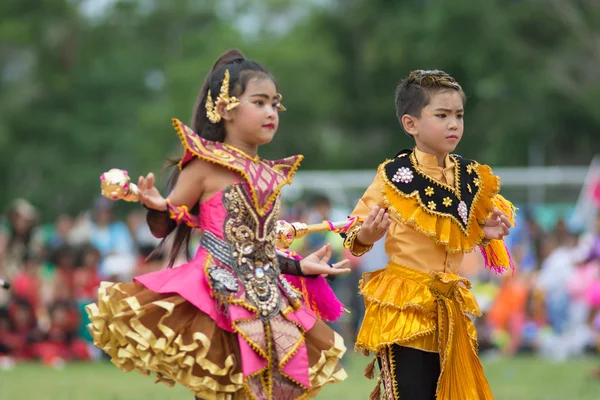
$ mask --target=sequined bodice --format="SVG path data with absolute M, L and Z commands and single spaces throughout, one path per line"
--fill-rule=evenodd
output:
M 254 209 L 247 183 L 238 183 L 229 186 L 202 204 L 200 210 L 201 226 L 205 237 L 214 236 L 211 241 L 201 241 L 201 245 L 215 255 L 216 264 L 207 271 L 212 281 L 214 289 L 224 295 L 242 296 L 255 306 L 261 319 L 267 320 L 279 312 L 281 303 L 279 285 L 282 281 L 278 267 L 275 245 L 275 224 L 279 211 L 279 195 L 262 216 Z

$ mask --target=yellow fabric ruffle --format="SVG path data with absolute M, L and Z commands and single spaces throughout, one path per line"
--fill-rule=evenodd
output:
M 383 179 L 382 193 L 388 212 L 401 222 L 409 225 L 434 240 L 434 242 L 445 246 L 448 252 L 455 253 L 468 253 L 481 243 L 485 235 L 482 226 L 489 217 L 494 207 L 493 199 L 498 194 L 500 187 L 499 178 L 493 174 L 489 166 L 483 165 L 477 165 L 477 171 L 480 177 L 479 184 L 479 189 L 476 194 L 469 212 L 469 219 L 466 230 L 452 215 L 432 210 L 427 207 L 416 191 L 410 194 L 403 193 L 390 181 L 385 172 L 385 165 L 393 159 L 379 165 L 379 173 Z
M 440 353 L 441 373 L 438 383 L 436 400 L 460 399 L 494 399 L 477 356 L 477 335 L 475 327 L 469 315 L 482 316 L 474 297 L 469 290 L 471 282 L 454 274 L 446 273 L 435 273 L 429 274 L 406 267 L 390 263 L 385 269 L 364 274 L 361 283 L 361 294 L 365 297 L 366 310 L 365 317 L 358 336 L 356 348 L 366 353 L 373 352 L 377 354 L 387 351 L 388 347 L 394 344 Z
M 366 308 L 364 320 L 357 338 L 356 348 L 368 352 L 377 352 L 384 346 L 395 344 L 438 353 L 438 325 L 437 321 L 438 307 L 436 298 L 431 288 L 434 275 L 391 263 L 384 269 L 363 274 L 360 287 L 360 292 L 364 297 Z M 477 316 L 481 315 L 480 311 L 475 299 L 466 286 L 456 284 L 457 298 L 463 314 Z M 476 340 L 476 334 L 475 327 L 467 316 L 469 326 L 470 337 Z M 440 274 L 450 276 L 456 279 L 463 279 L 451 274 Z

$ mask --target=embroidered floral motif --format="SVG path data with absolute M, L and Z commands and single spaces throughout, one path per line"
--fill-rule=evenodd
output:
M 452 201 L 449 197 L 445 197 L 443 200 L 443 205 L 446 207 L 450 207 L 452 205 Z
M 428 196 L 433 196 L 434 192 L 434 189 L 430 186 L 425 189 L 425 194 Z

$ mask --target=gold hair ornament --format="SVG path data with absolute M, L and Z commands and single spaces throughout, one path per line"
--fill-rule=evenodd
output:
M 282 102 L 281 104 L 283 97 L 280 93 L 277 93 L 278 102 L 276 106 L 276 109 L 281 112 L 282 112 L 287 110 L 285 106 L 283 106 Z
M 240 103 L 238 99 L 233 96 L 229 97 L 229 87 L 230 75 L 229 70 L 226 70 L 224 76 L 221 86 L 219 95 L 214 103 L 213 101 L 211 91 L 208 91 L 205 105 L 207 117 L 211 123 L 215 124 L 220 122 L 222 117 L 218 111 L 218 106 L 221 104 L 225 104 L 225 110 L 230 111 L 237 107 Z

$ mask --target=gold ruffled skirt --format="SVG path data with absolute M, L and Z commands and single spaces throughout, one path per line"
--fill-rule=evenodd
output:
M 361 282 L 361 294 L 365 297 L 366 313 L 357 339 L 356 348 L 365 353 L 385 354 L 388 347 L 394 344 L 440 354 L 441 373 L 438 382 L 436 400 L 454 400 L 458 399 L 481 400 L 494 399 L 478 357 L 477 334 L 471 316 L 479 317 L 481 313 L 475 299 L 469 290 L 471 282 L 454 274 L 446 273 L 435 273 L 429 274 L 410 268 L 390 263 L 386 268 L 370 273 L 365 273 Z
M 157 381 L 171 386 L 177 383 L 184 385 L 197 397 L 203 399 L 249 399 L 256 398 L 249 389 L 243 375 L 237 334 L 218 327 L 214 320 L 177 294 L 161 294 L 153 292 L 138 283 L 114 283 L 103 282 L 99 290 L 98 302 L 85 307 L 91 319 L 90 329 L 95 345 L 111 356 L 112 362 L 125 372 L 136 370 L 145 375 L 155 374 Z M 317 321 L 311 330 L 305 332 L 304 338 L 308 351 L 310 390 L 297 392 L 302 394 L 296 398 L 313 398 L 326 384 L 345 380 L 346 374 L 338 362 L 346 350 L 341 338 L 321 321 Z M 279 374 L 275 367 L 272 374 Z

